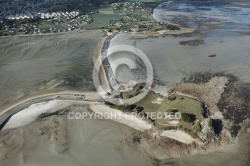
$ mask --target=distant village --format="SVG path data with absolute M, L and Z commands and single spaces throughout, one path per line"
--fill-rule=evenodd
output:
M 11 1 L 0 2 L 0 36 L 16 35 L 23 34 L 49 33 L 71 31 L 77 29 L 82 29 L 83 26 L 94 21 L 90 16 L 90 15 L 80 11 L 79 9 L 71 10 L 67 10 L 66 4 L 68 0 L 46 0 L 42 1 L 30 0 L 9 0 Z M 51 11 L 53 8 L 53 6 L 62 6 L 66 8 L 60 11 L 60 9 L 54 9 L 59 11 Z
M 72 11 L 70 12 L 54 12 L 50 13 L 46 12 L 46 13 L 39 12 L 35 15 L 30 14 L 30 15 L 23 14 L 19 15 L 14 15 L 6 17 L 6 18 L 5 22 L 1 21 L 2 24 L 4 24 L 2 28 L 2 34 L 0 33 L 1 36 L 10 35 L 26 34 L 47 33 L 65 32 L 66 31 L 78 30 L 82 29 L 80 25 L 92 23 L 93 19 L 88 15 L 79 14 L 79 11 Z
M 101 28 L 110 32 L 117 31 L 123 31 L 127 32 L 132 31 L 157 31 L 167 29 L 174 30 L 178 30 L 178 27 L 157 22 L 152 18 L 151 13 L 152 6 L 148 7 L 147 8 L 143 2 L 126 2 L 112 3 L 105 6 L 105 5 L 94 6 L 91 0 L 80 1 L 72 5 L 70 0 L 46 0 L 42 1 L 32 0 L 7 0 L 0 3 L 0 36 L 32 34 L 52 33 L 56 33 L 77 30 L 82 30 L 86 28 L 86 26 L 94 22 L 99 25 L 102 24 Z M 96 13 L 99 18 L 94 17 Z M 113 19 L 114 15 L 116 15 L 116 19 Z M 110 19 L 108 18 L 112 15 Z M 114 14 L 119 13 L 121 14 Z
M 132 12 L 136 10 L 137 9 L 138 9 L 142 11 L 146 10 L 145 9 L 144 6 L 142 2 L 126 2 L 122 3 L 114 3 L 112 4 L 114 7 L 113 6 L 114 10 L 122 10 L 126 12 Z
M 59 5 L 63 4 L 68 1 L 66 0 L 46 0 L 42 1 L 32 0 L 5 0 L 7 1 L 0 2 L 0 18 L 3 19 L 9 18 L 12 17 L 20 17 L 18 18 L 25 16 L 23 17 L 29 18 L 35 15 L 39 12 L 45 12 L 53 5 Z
M 32 18 L 37 17 L 43 19 L 52 19 L 57 20 L 61 18 L 68 19 L 73 18 L 79 15 L 79 11 L 74 11 L 70 12 L 57 12 L 47 13 L 49 12 L 45 13 L 41 12 L 42 13 L 38 12 L 37 14 L 18 14 L 13 16 L 11 15 L 12 16 L 7 16 L 6 19 L 11 20 L 29 19 L 34 19 Z

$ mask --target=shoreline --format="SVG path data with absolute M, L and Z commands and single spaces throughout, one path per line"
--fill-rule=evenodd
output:
M 178 130 L 161 130 L 157 129 L 149 123 L 148 122 L 133 115 L 127 114 L 119 110 L 111 108 L 107 106 L 97 105 L 91 105 L 90 107 L 92 111 L 100 115 L 105 119 L 109 119 L 118 123 L 121 123 L 128 126 L 132 128 L 144 132 L 142 131 L 151 130 L 156 130 L 157 135 L 161 137 L 164 137 L 173 139 L 185 144 L 190 144 L 195 141 L 190 135 L 182 131 Z M 153 135 L 154 135 L 154 133 L 150 133 Z
M 23 99 L 17 103 L 16 103 L 3 111 L 0 114 L 0 132 L 7 124 L 8 126 L 8 122 L 11 121 L 12 117 L 19 113 L 22 114 L 22 111 L 29 108 L 33 105 L 45 102 L 49 102 L 57 100 L 59 101 L 68 102 L 66 101 L 70 102 L 69 105 L 71 105 L 75 103 L 84 103 L 86 104 L 90 102 L 91 103 L 92 102 L 97 103 L 97 102 L 102 100 L 99 95 L 95 92 L 89 92 L 81 93 L 77 92 L 73 93 L 69 93 L 69 91 L 65 91 L 60 93 L 55 93 L 45 94 L 38 96 L 34 96 L 25 100 L 26 99 Z M 78 95 L 88 96 L 87 98 L 81 99 L 79 99 L 75 96 Z M 46 110 L 44 111 L 49 111 L 47 110 Z
M 152 124 L 148 123 L 148 122 L 138 118 L 138 117 L 127 114 L 119 110 L 110 108 L 110 107 L 102 105 L 90 105 L 91 110 L 96 113 L 100 115 L 106 119 L 106 118 L 116 122 L 124 124 L 132 128 L 140 131 L 144 131 L 147 130 L 152 129 Z

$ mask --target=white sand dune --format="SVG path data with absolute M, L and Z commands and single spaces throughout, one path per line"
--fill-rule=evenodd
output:
M 163 131 L 161 134 L 161 136 L 166 137 L 168 137 L 179 141 L 183 143 L 188 144 L 192 143 L 194 140 L 190 135 L 182 131 L 176 130 L 165 130 L 167 131 Z
M 43 113 L 51 113 L 70 105 L 70 103 L 69 102 L 54 100 L 51 101 L 38 103 L 37 104 L 33 104 L 30 106 L 12 116 L 11 118 L 2 130 L 10 129 L 19 127 L 30 123 L 36 120 L 37 117 Z
M 142 131 L 153 128 L 151 127 L 153 126 L 142 119 L 139 119 L 138 117 L 124 113 L 118 110 L 110 108 L 111 107 L 100 105 L 91 105 L 90 107 L 94 112 L 99 114 L 103 116 L 106 119 L 110 119 L 117 122 L 122 123 L 133 128 L 137 130 L 138 130 Z M 190 135 L 182 131 L 170 130 L 166 130 L 161 133 L 160 136 L 169 138 L 174 139 L 183 143 L 188 144 L 192 143 L 194 140 Z
M 90 108 L 96 113 L 101 115 L 105 117 L 105 119 L 110 119 L 117 122 L 125 124 L 137 130 L 143 131 L 152 128 L 152 125 L 141 119 L 135 116 L 127 114 L 115 109 L 113 109 L 107 106 L 101 105 L 91 105 Z

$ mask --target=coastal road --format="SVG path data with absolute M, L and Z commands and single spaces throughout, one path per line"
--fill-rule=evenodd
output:
M 97 93 L 93 92 L 93 94 L 86 93 L 88 94 L 83 93 L 79 94 L 80 93 L 71 93 L 73 94 L 67 93 L 65 93 L 61 92 L 63 93 L 58 93 L 48 94 L 31 98 L 17 104 L 16 105 L 6 109 L 5 111 L 1 112 L 0 117 L 0 132 L 4 126 L 5 126 L 12 116 L 19 112 L 19 111 L 23 110 L 33 104 L 44 102 L 52 101 L 53 100 L 72 101 L 72 104 L 76 102 L 83 103 L 100 103 L 104 101 Z M 91 97 L 88 97 L 88 95 L 91 95 Z
M 101 59 L 104 70 L 108 81 L 108 83 L 112 92 L 117 92 L 118 88 L 118 83 L 116 79 L 115 75 L 111 67 L 110 63 L 108 59 L 108 50 L 110 43 L 110 42 L 117 33 L 113 33 L 113 34 L 107 37 L 104 42 L 102 46 L 101 53 Z
M 61 92 L 63 93 L 56 93 L 48 94 L 31 98 L 28 99 L 12 106 L 12 107 L 6 109 L 0 112 L 0 131 L 1 131 L 11 118 L 14 115 L 20 111 L 23 110 L 33 104 L 44 102 L 47 102 L 53 100 L 63 100 L 72 101 L 72 105 L 75 102 L 86 103 L 90 102 L 93 103 L 97 103 L 104 102 L 104 100 L 98 95 L 94 91 L 92 95 L 95 93 L 96 97 L 92 98 L 94 97 L 88 99 L 88 95 L 84 93 L 81 94 L 77 93 L 65 93 Z M 108 59 L 107 54 L 109 46 L 111 39 L 118 33 L 113 33 L 113 34 L 107 37 L 104 42 L 101 49 L 101 59 L 104 70 L 110 87 L 113 92 L 117 92 L 117 90 L 118 84 Z

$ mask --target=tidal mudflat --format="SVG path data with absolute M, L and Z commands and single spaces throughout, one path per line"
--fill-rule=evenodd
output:
M 73 166 L 92 165 L 139 165 L 137 166 L 149 165 L 152 161 L 144 152 L 137 148 L 135 148 L 132 142 L 133 138 L 132 136 L 136 131 L 127 126 L 109 120 L 89 119 L 89 118 L 77 120 L 66 120 L 66 117 L 52 116 L 37 121 L 25 126 L 10 130 L 3 131 L 1 135 L 1 151 L 0 156 L 1 162 L 1 166 L 10 165 L 14 166 L 17 165 L 21 166 L 28 165 L 35 165 L 40 166 L 45 165 L 62 166 L 75 165 Z M 7 139 L 11 140 L 8 149 L 5 149 L 5 146 L 2 141 Z M 46 128 L 56 129 L 54 130 L 46 130 Z M 59 154 L 57 150 L 65 152 Z M 40 131 L 45 133 L 41 135 Z M 16 156 L 13 158 L 12 154 Z
M 96 47 L 102 38 L 102 33 L 99 31 L 92 31 L 90 32 L 73 32 L 66 34 L 45 35 L 39 36 L 34 35 L 32 36 L 18 36 L 6 38 L 0 38 L 0 87 L 1 91 L 0 96 L 0 105 L 6 102 L 37 90 L 47 84 L 51 87 L 57 86 L 60 82 L 53 80 L 57 75 L 67 71 L 76 61 L 84 61 L 92 71 L 93 66 L 92 57 Z M 91 72 L 87 73 L 91 76 Z

